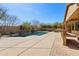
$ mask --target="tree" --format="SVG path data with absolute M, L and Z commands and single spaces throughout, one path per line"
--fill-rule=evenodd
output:
M 5 15 L 7 11 L 7 9 L 1 8 L 0 9 L 0 19 L 2 19 Z
M 31 30 L 31 26 L 29 22 L 23 22 L 22 26 L 26 31 L 30 31 Z
M 57 27 L 62 29 L 63 27 L 63 23 L 58 23 L 58 26 Z
M 9 26 L 13 26 L 17 25 L 17 20 L 18 20 L 17 16 L 15 16 L 11 15 L 10 17 L 10 14 L 7 18 L 7 24 L 5 24 Z
M 53 24 L 52 27 L 56 29 L 58 28 L 62 28 L 63 27 L 63 23 L 59 23 L 57 22 Z
M 4 9 L 4 8 L 0 6 L 0 21 L 1 27 L 3 25 L 5 16 L 7 11 L 7 9 Z
M 56 29 L 57 29 L 58 25 L 58 22 L 55 23 L 51 26 Z
M 4 9 L 2 6 L 0 9 L 0 24 L 4 31 L 5 32 L 6 32 L 7 26 L 13 26 L 17 24 L 16 21 L 17 23 L 18 18 L 16 16 L 10 15 L 7 13 L 7 9 Z
M 41 26 L 41 28 L 52 28 L 52 25 L 50 24 L 45 24 L 44 23 L 40 24 Z
M 7 9 L 4 9 L 4 8 L 0 6 L 0 24 L 3 31 L 3 27 L 6 21 L 5 18 L 6 18 L 5 14 L 6 16 Z

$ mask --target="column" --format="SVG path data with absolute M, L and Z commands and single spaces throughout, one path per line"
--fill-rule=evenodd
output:
M 76 26 L 74 21 L 74 32 L 76 30 Z
M 62 35 L 63 37 L 63 45 L 66 45 L 66 33 L 67 25 L 66 27 L 67 24 L 65 22 L 64 26 L 64 30 Z

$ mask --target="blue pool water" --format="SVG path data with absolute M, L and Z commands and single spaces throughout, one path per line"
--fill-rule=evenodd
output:
M 33 32 L 27 33 L 28 32 L 18 35 L 24 37 L 32 35 L 36 35 L 40 36 L 49 32 L 45 31 L 35 31 L 37 32 Z
M 38 36 L 48 33 L 47 31 L 39 31 L 31 33 L 31 35 L 38 35 Z

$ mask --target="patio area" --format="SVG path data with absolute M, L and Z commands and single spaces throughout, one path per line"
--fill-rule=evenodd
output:
M 49 33 L 39 36 L 34 35 L 26 37 L 1 37 L 0 40 L 0 56 L 50 56 L 57 55 L 55 56 L 66 55 L 79 55 L 79 50 L 77 49 L 73 49 L 68 46 L 63 46 L 63 41 L 61 35 L 61 33 L 59 32 L 47 32 Z

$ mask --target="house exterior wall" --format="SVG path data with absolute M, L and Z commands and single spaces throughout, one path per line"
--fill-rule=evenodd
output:
M 72 33 L 79 35 L 79 31 L 74 31 L 76 30 L 73 31 L 72 29 Z
M 68 4 L 67 5 L 66 12 L 65 12 L 64 25 L 64 29 L 65 31 L 63 33 L 63 45 L 66 45 L 67 44 L 67 40 L 66 36 L 67 32 L 71 32 L 76 33 L 77 31 L 76 30 L 72 31 L 72 25 L 75 21 L 75 20 L 78 21 L 79 19 L 77 19 L 79 18 L 75 19 L 77 17 L 72 18 L 74 17 L 70 17 L 73 15 L 73 16 L 77 16 L 77 14 L 74 15 L 74 13 L 77 11 L 79 10 L 77 10 L 79 6 L 78 5 L 77 3 L 72 4 L 72 3 Z M 73 20 L 74 19 L 74 22 Z M 71 21 L 70 22 L 70 20 L 71 20 Z M 75 30 L 75 27 L 74 28 Z
M 79 15 L 78 17 L 79 11 L 79 4 L 75 3 L 74 4 L 70 3 L 71 4 L 67 4 L 67 6 L 65 16 L 64 22 L 65 26 L 65 30 L 69 31 L 68 30 L 71 32 L 72 32 L 72 24 L 76 23 L 74 22 L 79 22 Z M 70 27 L 69 28 L 69 26 L 70 26 Z

